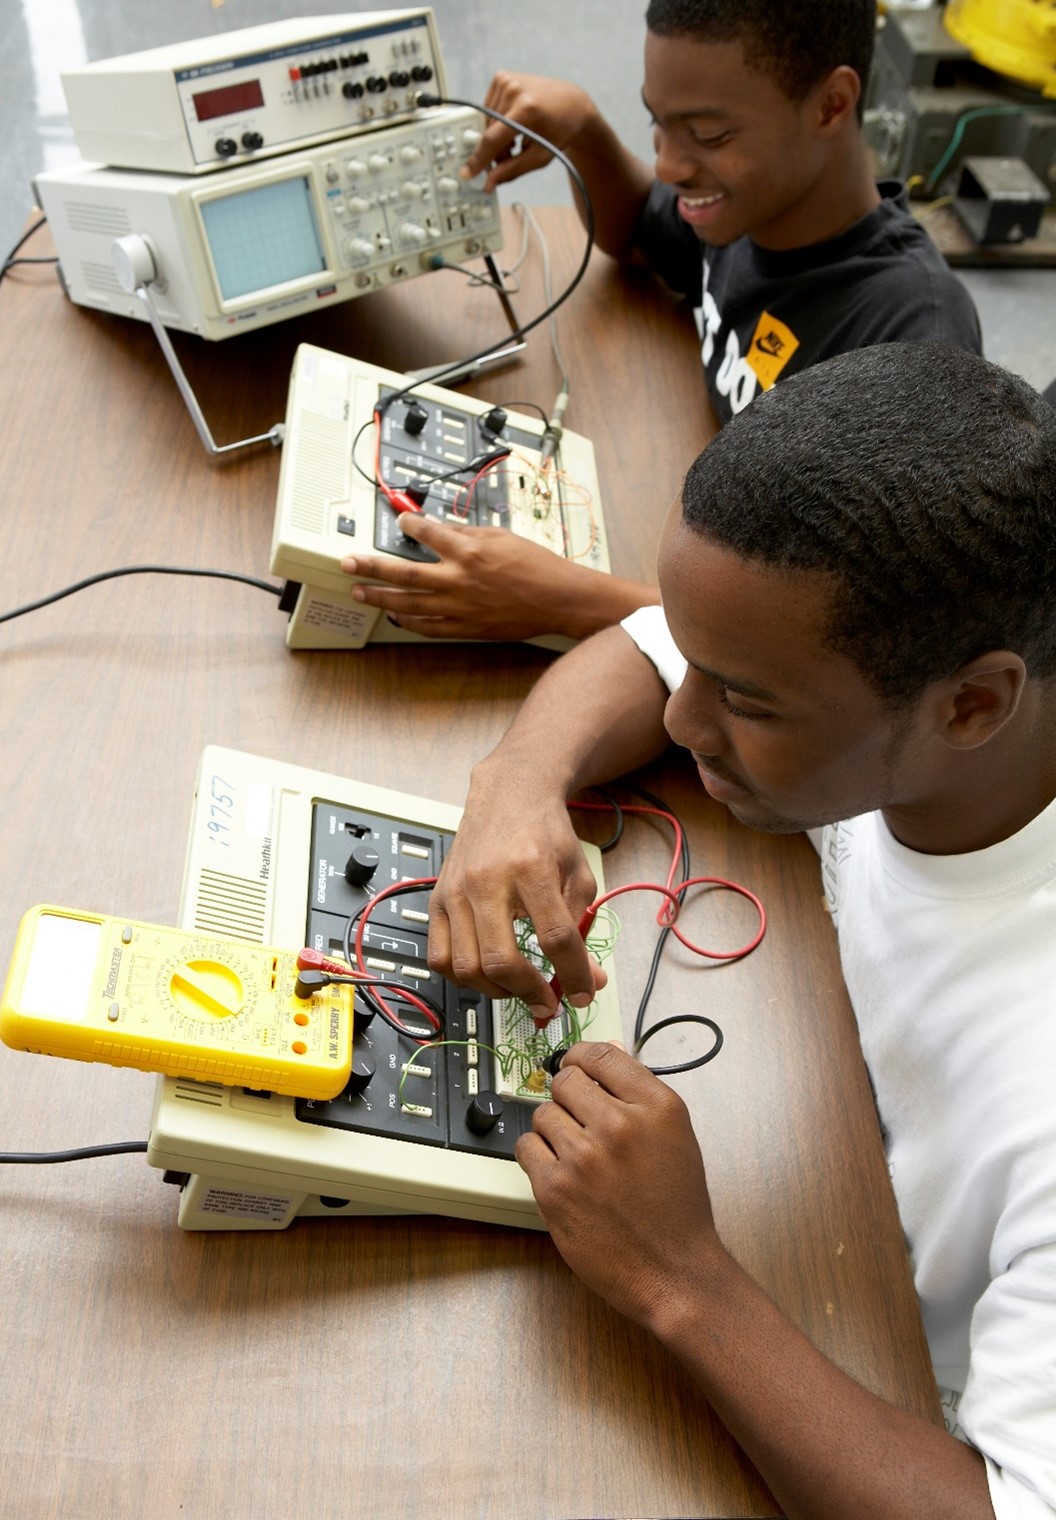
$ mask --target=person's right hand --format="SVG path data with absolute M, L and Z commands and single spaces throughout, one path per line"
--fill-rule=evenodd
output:
M 510 775 L 500 764 L 489 771 L 484 765 L 476 769 L 464 816 L 430 899 L 429 967 L 458 984 L 470 986 L 494 998 L 517 996 L 534 1008 L 551 1015 L 558 1004 L 546 978 L 517 949 L 514 919 L 530 919 L 541 949 L 553 965 L 565 995 L 575 1006 L 586 1007 L 606 978 L 588 954 L 577 925 L 594 898 L 597 887 L 576 836 L 563 798 L 541 799 L 533 794 L 532 780 Z
M 564 152 L 598 114 L 593 100 L 583 89 L 570 83 L 539 76 L 500 72 L 491 81 L 484 102 L 486 106 L 529 128 Z M 461 168 L 462 178 L 470 178 L 487 171 L 484 189 L 489 192 L 501 184 L 543 167 L 552 160 L 553 155 L 531 139 L 494 120 L 490 119 L 472 155 Z

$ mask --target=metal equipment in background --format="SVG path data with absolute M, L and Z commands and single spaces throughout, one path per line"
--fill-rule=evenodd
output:
M 914 197 L 927 200 L 946 196 L 971 237 L 979 243 L 1016 243 L 1035 236 L 1056 191 L 1056 4 L 1034 0 L 950 0 L 950 4 L 922 9 L 889 5 L 883 17 L 864 105 L 864 134 L 876 157 L 878 174 L 903 179 Z

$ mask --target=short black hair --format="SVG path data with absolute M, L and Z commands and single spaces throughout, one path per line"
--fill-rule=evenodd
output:
M 801 102 L 824 77 L 843 64 L 854 68 L 861 81 L 863 97 L 871 65 L 876 30 L 877 0 L 648 0 L 646 27 L 658 36 L 687 37 L 700 42 L 741 42 L 747 67 L 772 78 L 790 99 Z
M 831 358 L 763 393 L 729 422 L 692 465 L 683 482 L 682 511 L 685 525 L 744 558 L 778 568 L 823 572 L 833 583 L 825 634 L 828 646 L 848 657 L 892 709 L 913 704 L 929 684 L 990 649 L 1009 649 L 1023 657 L 1032 676 L 1044 679 L 1056 674 L 1056 411 L 1029 384 L 977 355 L 939 343 L 906 342 L 877 345 Z

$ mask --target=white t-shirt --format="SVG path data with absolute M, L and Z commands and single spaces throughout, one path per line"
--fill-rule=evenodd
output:
M 996 1520 L 1053 1520 L 1056 1515 L 1056 806 L 1055 802 L 1019 833 L 986 850 L 958 856 L 926 856 L 899 845 L 876 812 L 824 829 L 820 840 L 823 880 L 837 931 L 842 966 L 887 1137 L 892 1181 L 911 1253 L 915 1282 L 949 1427 L 984 1453 Z M 643 608 L 622 624 L 672 689 L 686 671 L 659 608 Z

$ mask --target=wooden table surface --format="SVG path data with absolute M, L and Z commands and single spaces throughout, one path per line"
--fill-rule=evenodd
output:
M 304 1511 L 322 1520 L 570 1520 L 574 1517 L 773 1516 L 773 1500 L 696 1390 L 650 1339 L 586 1293 L 543 1235 L 440 1219 L 300 1221 L 281 1234 L 188 1234 L 176 1227 L 176 1194 L 138 1154 L 59 1166 L 0 1167 L 0 1240 L 5 1354 L 0 1365 L 0 1489 L 19 1516 L 265 1520 Z M 274 598 L 232 582 L 142 575 L 104 583 L 0 628 L 0 738 L 3 768 L 0 969 L 5 968 L 21 913 L 39 900 L 175 923 L 196 764 L 205 743 L 218 743 L 460 804 L 472 761 L 491 749 L 550 656 L 523 646 L 450 645 L 291 655 Z M 690 1104 L 706 1158 L 720 1230 L 734 1254 L 827 1355 L 878 1394 L 934 1419 L 938 1407 L 870 1095 L 808 841 L 753 834 L 703 794 L 690 766 L 672 754 L 638 778 L 678 808 L 689 828 L 695 870 L 732 875 L 763 896 L 771 918 L 764 945 L 742 964 L 710 968 L 674 946 L 659 980 L 651 1012 L 704 1011 L 721 1021 L 727 1042 L 714 1064 L 673 1080 Z M 202 449 L 148 326 L 71 306 L 46 266 L 12 269 L 0 287 L 0 612 L 107 568 L 152 563 L 228 568 L 266 577 L 279 459 L 270 446 L 217 464 Z M 650 577 L 659 523 L 706 432 L 696 337 L 687 313 L 650 281 L 597 256 L 558 320 L 573 393 L 566 424 L 594 439 L 615 572 Z M 505 333 L 497 301 L 446 272 L 223 343 L 175 339 L 218 443 L 262 432 L 282 418 L 294 345 L 305 340 L 405 370 L 474 352 Z M 0 1148 L 28 1152 L 147 1137 L 153 1077 L 0 1051 Z M 559 379 L 543 326 L 518 364 L 478 377 L 466 390 L 495 402 L 551 405 Z M 614 958 L 629 1029 L 652 941 L 654 898 L 620 899 L 624 930 Z M 664 872 L 668 843 L 659 830 L 634 822 L 606 862 L 607 884 Z M 727 895 L 691 909 L 686 926 L 709 944 L 729 943 L 751 923 L 751 909 Z M 583 248 L 572 211 L 541 211 L 559 289 Z M 697 1046 L 692 1025 L 656 1040 L 655 1059 L 685 1060 Z M 515 303 L 523 321 L 544 305 L 537 253 Z M 48 252 L 46 231 L 25 252 Z

